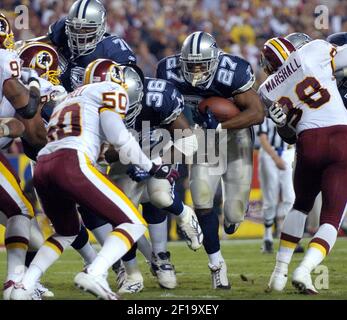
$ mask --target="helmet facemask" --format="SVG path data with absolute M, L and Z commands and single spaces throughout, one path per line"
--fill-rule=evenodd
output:
M 93 23 L 82 23 L 78 21 L 70 21 L 69 18 L 66 22 L 66 33 L 68 37 L 68 44 L 75 57 L 86 55 L 94 51 L 97 45 L 102 38 L 105 32 L 106 28 L 105 23 L 105 19 L 101 24 Z
M 263 70 L 268 76 L 272 74 L 276 71 L 271 64 L 264 55 L 262 52 L 260 56 L 260 60 L 259 62 L 260 66 Z
M 141 103 L 143 95 L 143 92 L 141 92 L 137 101 L 129 106 L 128 111 L 124 119 L 124 122 L 127 128 L 134 128 L 137 116 L 141 113 L 142 107 L 142 103 Z
M 183 75 L 186 81 L 195 86 L 199 86 L 204 84 L 208 82 L 214 74 L 217 68 L 218 64 L 218 58 L 204 59 L 185 59 L 181 57 L 181 62 L 183 71 Z

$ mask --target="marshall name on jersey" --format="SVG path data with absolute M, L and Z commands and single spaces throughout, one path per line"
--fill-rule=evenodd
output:
M 307 129 L 326 127 L 343 124 L 347 124 L 347 113 L 337 87 L 334 75 L 334 56 L 338 48 L 323 40 L 314 40 L 292 53 L 279 70 L 272 75 L 260 86 L 259 91 L 260 95 L 266 99 L 272 101 L 276 101 L 283 105 L 285 111 L 295 115 L 295 120 L 292 124 L 296 129 L 297 134 Z
M 116 112 L 123 118 L 127 112 L 128 106 L 128 97 L 124 88 L 117 84 L 112 82 L 101 82 L 83 86 L 70 93 L 64 101 L 55 107 L 48 124 L 48 144 L 39 152 L 39 156 L 41 155 L 48 154 L 61 149 L 74 149 L 86 154 L 93 163 L 95 163 L 100 153 L 100 146 L 106 139 L 100 123 L 100 114 L 105 110 L 111 110 Z
M 163 59 L 159 62 L 157 70 L 157 77 L 172 82 L 183 95 L 187 106 L 192 108 L 192 113 L 196 112 L 199 102 L 204 98 L 214 96 L 218 96 L 226 98 L 231 98 L 235 95 L 249 90 L 253 86 L 255 79 L 254 74 L 249 63 L 242 58 L 221 52 L 218 58 L 219 60 L 218 66 L 214 75 L 207 84 L 202 87 L 194 87 L 184 79 L 179 61 L 180 55 L 170 56 Z
M 151 148 L 162 140 L 162 136 L 158 128 L 165 126 L 176 120 L 183 110 L 184 106 L 184 100 L 181 94 L 172 83 L 161 79 L 149 78 L 145 78 L 144 85 L 144 95 L 142 99 L 142 109 L 140 114 L 137 118 L 135 124 L 135 130 L 140 133 L 140 140 L 143 146 L 148 144 Z M 147 130 L 145 130 L 145 123 L 147 123 Z
M 48 35 L 53 44 L 57 47 L 60 58 L 60 66 L 62 70 L 61 81 L 63 85 L 68 92 L 72 91 L 82 84 L 85 69 L 89 63 L 99 58 L 110 59 L 120 64 L 136 64 L 136 58 L 133 52 L 125 41 L 118 37 L 106 33 L 104 37 L 97 45 L 94 51 L 89 54 L 74 58 L 68 45 L 68 39 L 65 30 L 65 24 L 66 18 L 62 18 L 50 26 Z

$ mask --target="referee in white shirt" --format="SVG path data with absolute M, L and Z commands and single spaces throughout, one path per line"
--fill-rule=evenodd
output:
M 258 135 L 260 144 L 259 157 L 259 176 L 263 199 L 263 213 L 265 230 L 264 237 L 264 241 L 262 251 L 265 253 L 273 253 L 273 242 L 272 227 L 276 217 L 282 221 L 293 205 L 295 198 L 292 175 L 293 171 L 293 165 L 295 154 L 295 147 L 284 142 L 277 132 L 275 124 L 270 119 L 265 118 L 264 122 L 258 126 Z

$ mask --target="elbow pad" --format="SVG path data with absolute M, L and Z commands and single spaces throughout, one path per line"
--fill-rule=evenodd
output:
M 33 118 L 36 114 L 39 106 L 40 104 L 40 93 L 39 88 L 40 88 L 39 84 L 37 80 L 33 78 L 29 84 L 29 100 L 28 104 L 24 107 L 17 109 L 16 110 L 16 111 L 19 115 L 25 119 L 29 119 Z
M 182 138 L 181 138 L 175 141 L 173 146 L 186 156 L 189 157 L 193 156 L 193 154 L 197 151 L 198 147 L 198 142 L 197 138 L 195 134 L 192 135 L 188 137 Z

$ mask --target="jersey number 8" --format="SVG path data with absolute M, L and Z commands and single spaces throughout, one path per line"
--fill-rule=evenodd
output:
M 301 102 L 305 103 L 309 108 L 314 109 L 320 108 L 322 106 L 330 100 L 330 95 L 327 89 L 321 87 L 321 85 L 317 79 L 313 77 L 306 77 L 304 80 L 297 84 L 295 90 L 296 94 Z M 289 97 L 283 97 L 279 98 L 278 103 L 287 107 L 289 111 L 293 111 L 294 107 L 293 103 Z M 296 117 L 295 126 L 299 121 L 302 114 L 302 109 L 301 112 L 295 114 L 300 114 L 300 117 Z

